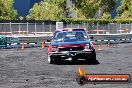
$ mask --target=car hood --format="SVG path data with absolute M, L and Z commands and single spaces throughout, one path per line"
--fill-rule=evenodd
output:
M 52 41 L 51 45 L 53 46 L 57 46 L 60 45 L 58 46 L 68 45 L 81 44 L 89 44 L 91 42 L 88 40 L 80 40 L 76 41 L 72 40 L 74 41 Z

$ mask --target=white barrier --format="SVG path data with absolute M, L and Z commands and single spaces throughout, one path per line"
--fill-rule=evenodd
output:
M 91 34 L 88 36 L 93 37 L 92 41 L 99 42 L 111 42 L 111 41 L 116 43 L 118 43 L 116 42 L 121 43 L 125 42 L 132 43 L 132 34 Z
M 132 43 L 132 34 L 89 34 L 90 38 L 91 36 L 91 41 L 95 42 L 94 43 L 94 44 L 99 43 Z M 52 37 L 52 35 L 47 35 L 49 36 L 43 35 L 44 36 L 40 35 L 33 36 L 29 35 L 31 36 L 7 36 L 7 43 L 10 45 L 14 44 L 14 43 L 19 45 L 23 42 L 27 44 L 34 44 L 32 43 L 40 45 L 41 44 L 43 39 L 44 39 L 45 44 L 49 44 Z

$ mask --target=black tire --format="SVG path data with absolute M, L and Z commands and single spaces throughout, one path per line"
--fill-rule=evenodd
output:
M 48 56 L 48 60 L 49 64 L 60 64 L 61 60 L 62 59 L 56 58 L 51 58 L 49 54 Z
M 76 58 L 72 58 L 72 62 L 73 64 L 78 63 L 78 59 Z
M 51 58 L 48 54 L 48 60 L 49 64 L 53 64 L 53 59 L 51 59 Z
M 96 54 L 97 53 L 93 52 L 90 57 L 89 59 L 89 56 L 86 60 L 86 62 L 96 62 Z
M 95 51 L 92 55 L 93 58 L 92 58 L 95 62 L 96 60 L 96 54 Z
M 55 58 L 54 63 L 58 64 L 61 64 L 61 60 L 57 59 L 56 60 Z

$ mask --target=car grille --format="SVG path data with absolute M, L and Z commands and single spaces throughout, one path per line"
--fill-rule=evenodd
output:
M 85 48 L 82 46 L 78 46 L 80 47 L 73 47 L 63 48 L 59 48 L 59 51 L 81 51 Z

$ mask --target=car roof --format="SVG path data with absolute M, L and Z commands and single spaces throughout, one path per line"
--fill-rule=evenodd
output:
M 87 28 L 85 28 L 65 28 L 62 30 L 77 30 L 75 29 L 83 30 Z
M 71 30 L 83 30 L 87 28 L 65 28 L 61 30 L 56 30 L 56 32 L 59 31 Z

